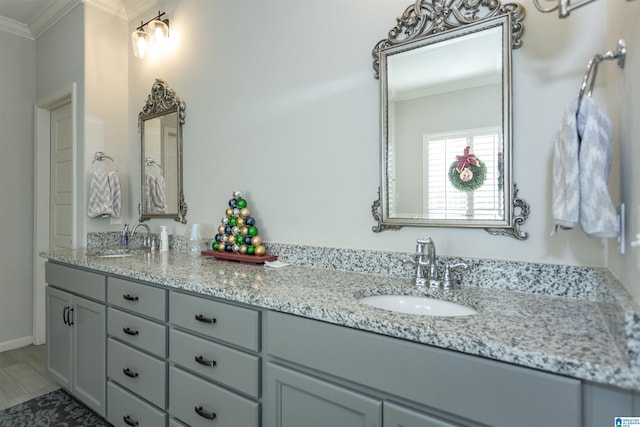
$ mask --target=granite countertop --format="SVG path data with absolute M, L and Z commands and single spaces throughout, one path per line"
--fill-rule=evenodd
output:
M 216 260 L 212 258 L 190 255 L 184 251 L 154 252 L 135 252 L 134 256 L 119 258 L 103 258 L 88 254 L 88 250 L 60 250 L 41 254 L 50 260 L 229 300 L 430 345 L 602 384 L 640 391 L 640 369 L 630 366 L 626 353 L 618 348 L 600 307 L 593 301 L 464 285 L 453 291 L 437 291 L 416 288 L 409 279 L 292 265 L 280 269 Z M 476 309 L 477 315 L 461 317 L 434 317 L 403 314 L 375 308 L 359 303 L 358 299 L 364 296 L 391 293 L 425 295 L 461 302 Z

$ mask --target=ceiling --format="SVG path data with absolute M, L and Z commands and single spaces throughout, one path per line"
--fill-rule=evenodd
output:
M 133 19 L 159 2 L 156 0 L 0 0 L 0 30 L 8 31 L 29 38 L 36 38 L 79 4 L 83 2 L 92 4 L 122 16 L 127 19 Z

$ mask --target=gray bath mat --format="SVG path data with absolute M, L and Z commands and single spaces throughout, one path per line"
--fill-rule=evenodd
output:
M 107 427 L 111 425 L 94 412 L 73 398 L 63 390 L 59 389 L 31 400 L 0 411 L 0 427 L 77 427 L 84 426 Z

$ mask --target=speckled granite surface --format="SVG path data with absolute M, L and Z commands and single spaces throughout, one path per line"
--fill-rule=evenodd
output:
M 278 269 L 220 261 L 210 258 L 189 256 L 185 251 L 153 252 L 137 252 L 134 256 L 123 258 L 102 258 L 86 254 L 87 250 L 54 252 L 43 255 L 55 261 L 243 303 L 418 342 L 604 384 L 640 391 L 640 365 L 637 360 L 640 347 L 640 316 L 635 304 L 612 276 L 600 269 L 469 260 L 473 268 L 461 279 L 474 285 L 448 292 L 419 289 L 412 285 L 404 266 L 394 278 L 384 266 L 397 263 L 407 254 L 362 253 L 336 249 L 288 247 L 271 243 L 269 252 L 278 254 L 280 260 L 300 264 Z M 374 308 L 356 302 L 362 296 L 389 293 L 432 295 L 467 304 L 477 309 L 478 314 L 468 317 L 448 318 L 407 315 Z M 366 274 L 358 271 L 370 271 L 375 274 Z

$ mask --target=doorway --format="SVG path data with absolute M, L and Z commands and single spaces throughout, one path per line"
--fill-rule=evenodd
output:
M 56 248 L 78 248 L 77 217 L 76 201 L 77 197 L 77 182 L 75 171 L 77 163 L 77 141 L 76 84 L 74 83 L 38 101 L 35 106 L 35 156 L 34 245 L 33 321 L 33 341 L 36 345 L 44 343 L 46 335 L 45 312 L 45 289 L 46 285 L 44 270 L 46 259 L 39 256 L 40 252 Z

